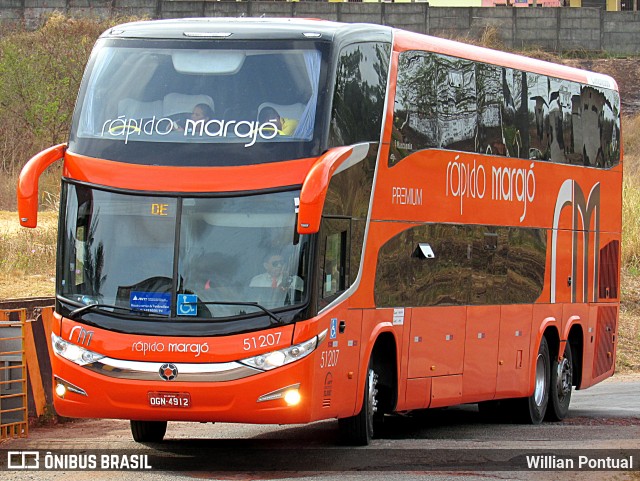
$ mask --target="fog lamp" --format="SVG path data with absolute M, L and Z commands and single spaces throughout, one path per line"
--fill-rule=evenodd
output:
M 288 406 L 294 406 L 298 404 L 301 400 L 301 396 L 298 390 L 296 389 L 291 389 L 285 392 L 284 399 Z
M 66 387 L 62 384 L 61 383 L 57 383 L 55 389 L 56 394 L 60 397 L 63 399 L 67 391 Z

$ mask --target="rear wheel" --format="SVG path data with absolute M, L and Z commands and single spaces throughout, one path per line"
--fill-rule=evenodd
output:
M 374 421 L 378 408 L 378 375 L 370 362 L 365 385 L 363 404 L 359 413 L 351 417 L 339 419 L 339 427 L 342 440 L 347 444 L 352 445 L 367 445 L 374 436 Z
M 543 420 L 548 407 L 550 380 L 551 374 L 549 350 L 547 340 L 543 337 L 541 341 L 535 363 L 535 386 L 533 394 L 528 397 L 515 400 L 515 411 L 514 413 L 518 421 L 528 424 L 540 424 Z
M 131 420 L 130 423 L 132 436 L 136 442 L 160 442 L 163 440 L 167 427 L 167 421 L 137 421 Z
M 563 356 L 560 360 L 554 359 L 551 366 L 550 393 L 550 404 L 547 412 L 546 419 L 552 421 L 559 421 L 563 419 L 567 416 L 572 393 L 573 377 L 572 350 L 568 340 L 565 344 L 565 348 Z

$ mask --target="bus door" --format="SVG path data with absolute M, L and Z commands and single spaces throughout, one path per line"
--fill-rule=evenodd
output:
M 319 238 L 318 310 L 327 309 L 321 314 L 323 318 L 321 322 L 329 328 L 327 340 L 319 350 L 317 358 L 316 385 L 322 390 L 320 404 L 323 417 L 352 414 L 356 400 L 362 320 L 362 309 L 349 309 L 349 298 L 341 302 L 336 302 L 355 279 L 355 274 L 351 270 L 351 227 L 352 219 L 344 217 L 327 217 L 323 217 Z

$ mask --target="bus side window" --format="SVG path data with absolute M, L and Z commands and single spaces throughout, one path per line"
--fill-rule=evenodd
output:
M 350 219 L 325 219 L 323 223 L 324 231 L 321 255 L 320 260 L 321 264 L 319 284 L 319 309 L 323 308 L 348 287 L 349 283 L 348 274 L 349 232 Z
M 329 135 L 329 146 L 349 145 L 360 142 L 371 141 L 378 142 L 380 137 L 384 108 L 390 52 L 390 45 L 382 42 L 366 42 L 346 46 L 341 50 L 337 73 L 336 83 L 333 101 L 331 123 Z

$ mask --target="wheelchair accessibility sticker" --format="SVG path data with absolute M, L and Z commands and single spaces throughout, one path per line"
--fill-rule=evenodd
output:
M 137 310 L 164 315 L 170 315 L 171 293 L 148 292 L 136 291 L 131 291 L 130 296 L 130 307 Z
M 178 294 L 177 299 L 177 315 L 182 316 L 197 316 L 197 295 L 191 294 Z

